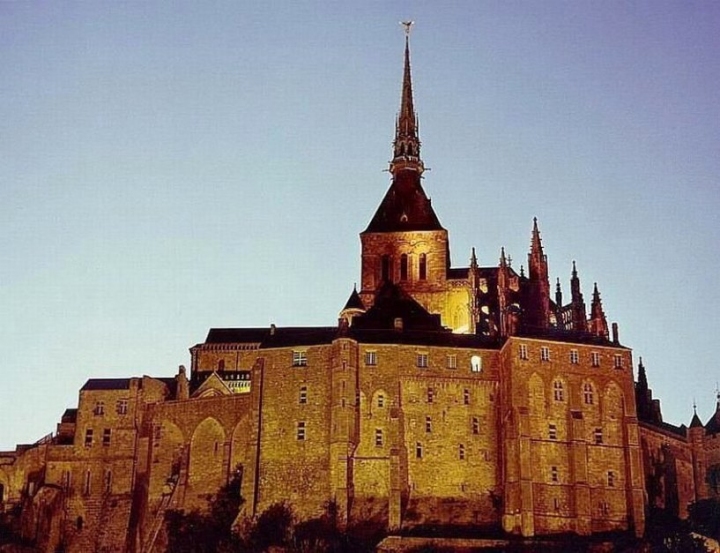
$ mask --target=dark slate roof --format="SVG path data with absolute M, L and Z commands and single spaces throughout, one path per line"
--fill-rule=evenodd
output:
M 720 433 L 720 402 L 717 404 L 716 411 L 713 415 L 708 421 L 705 426 L 706 434 L 712 435 Z
M 218 328 L 210 329 L 205 344 L 238 343 L 257 343 L 262 348 L 283 347 L 295 345 L 313 345 L 330 343 L 336 338 L 338 327 L 277 327 L 273 329 L 269 327 L 262 328 Z
M 348 336 L 360 343 L 373 344 L 399 344 L 433 346 L 479 349 L 499 349 L 505 340 L 470 334 L 457 334 L 450 332 L 445 332 L 414 330 L 409 330 L 398 331 L 386 329 L 361 329 L 354 326 L 350 328 Z
M 77 408 L 67 408 L 61 418 L 61 422 L 66 423 L 76 422 L 78 410 Z
M 89 379 L 81 389 L 81 391 L 98 390 L 120 390 L 129 389 L 130 382 L 130 378 L 107 378 L 105 379 Z
M 175 377 L 150 377 L 162 382 L 167 386 L 169 393 L 171 397 L 176 397 L 177 385 L 177 381 Z
M 424 231 L 444 230 L 439 221 L 431 205 L 431 201 L 426 195 L 420 183 L 420 174 L 415 171 L 399 171 L 394 177 L 392 183 L 364 233 L 375 232 Z
M 684 424 L 679 426 L 679 427 L 672 424 L 665 422 L 651 421 L 640 421 L 645 425 L 659 429 L 671 433 L 675 434 L 680 437 L 685 438 L 687 437 L 687 428 Z
M 695 413 L 692 419 L 690 424 L 690 428 L 692 428 L 703 427 L 703 425 L 697 414 L 698 413 Z
M 463 268 L 452 268 L 448 269 L 447 274 L 447 278 L 453 280 L 467 279 L 469 275 L 469 268 L 465 267 Z
M 404 329 L 448 332 L 441 325 L 440 316 L 429 312 L 413 298 L 396 285 L 386 281 L 376 293 L 373 306 L 365 313 L 354 318 L 352 327 L 368 329 L 394 329 L 395 319 L 401 318 Z
M 352 292 L 343 309 L 343 310 L 352 309 L 360 309 L 364 311 L 365 307 L 355 287 Z

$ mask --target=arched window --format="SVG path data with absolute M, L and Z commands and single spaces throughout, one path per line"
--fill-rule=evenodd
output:
M 594 393 L 592 384 L 586 382 L 583 386 L 583 399 L 585 404 L 590 405 L 594 405 Z
M 403 282 L 408 279 L 408 258 L 407 254 L 402 254 L 400 260 L 400 278 Z
M 419 257 L 419 280 L 427 280 L 427 261 L 426 254 L 422 253 Z
M 391 263 L 391 259 L 389 255 L 382 255 L 382 270 L 381 281 L 392 281 L 391 274 L 392 270 Z
M 217 371 L 224 371 L 225 367 L 225 361 L 222 359 L 218 361 Z
M 553 384 L 554 400 L 560 402 L 564 401 L 564 392 L 563 383 L 557 379 Z

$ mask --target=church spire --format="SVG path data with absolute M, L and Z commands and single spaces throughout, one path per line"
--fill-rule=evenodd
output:
M 603 338 L 608 339 L 609 333 L 607 322 L 597 285 L 597 283 L 594 283 L 594 287 L 591 308 L 591 314 L 590 329 L 592 333 Z
M 410 64 L 409 35 L 413 21 L 401 22 L 405 29 L 405 40 L 404 69 L 400 109 L 396 125 L 396 136 L 393 144 L 394 150 L 393 160 L 390 164 L 390 173 L 395 174 L 402 169 L 409 169 L 421 173 L 425 170 L 420 157 L 420 143 L 418 135 L 418 123 L 414 107 Z

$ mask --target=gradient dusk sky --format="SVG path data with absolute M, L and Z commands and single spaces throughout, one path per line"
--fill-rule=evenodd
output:
M 180 364 L 189 365 L 189 347 L 204 340 L 209 327 L 333 325 L 360 273 L 359 238 L 390 183 L 387 168 L 400 96 L 403 44 L 402 19 L 417 21 L 411 37 L 412 72 L 426 172 L 424 185 L 450 238 L 453 266 L 466 266 L 474 245 L 481 265 L 496 266 L 502 245 L 512 257 L 515 270 L 527 262 L 533 216 L 538 218 L 553 285 L 559 276 L 567 299 L 572 261 L 576 260 L 587 304 L 597 281 L 609 321 L 619 323 L 621 341 L 643 358 L 654 395 L 662 399 L 665 421 L 689 424 L 694 399 L 703 422 L 713 413 L 720 363 L 720 1 L 484 1 L 461 2 L 0 2 L 0 374 L 0 451 L 33 442 L 53 430 L 65 408 L 77 406 L 78 390 L 89 377 L 173 376 Z

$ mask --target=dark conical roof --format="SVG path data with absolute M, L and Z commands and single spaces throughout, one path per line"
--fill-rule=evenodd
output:
M 349 297 L 343 309 L 344 310 L 353 309 L 357 309 L 364 310 L 365 307 L 360 297 L 356 287 L 354 287 L 352 292 Z
M 419 173 L 410 170 L 398 172 L 394 177 L 392 184 L 382 201 L 365 232 L 387 232 L 444 230 L 432 207 L 430 199 L 426 195 L 421 185 Z
M 694 415 L 692 419 L 689 427 L 692 428 L 703 427 L 703 425 L 696 412 Z

